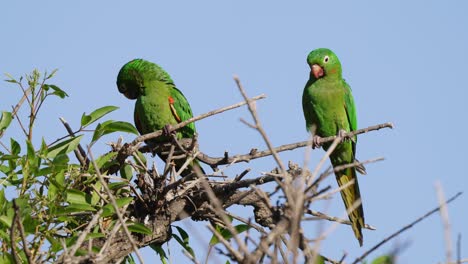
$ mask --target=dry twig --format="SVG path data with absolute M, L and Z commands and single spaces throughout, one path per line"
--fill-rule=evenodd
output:
M 453 251 L 451 237 L 451 232 L 450 223 L 447 205 L 442 188 L 440 182 L 436 182 L 435 189 L 436 187 L 437 198 L 440 206 L 440 210 L 439 210 L 441 217 L 443 225 L 446 250 L 446 263 L 450 263 L 452 259 L 452 253 Z
M 368 250 L 355 260 L 354 260 L 352 264 L 356 264 L 361 261 L 372 252 L 374 251 L 384 244 L 400 234 L 414 226 L 416 224 L 428 217 L 441 209 L 441 206 L 438 206 L 417 219 L 409 224 L 400 229 L 396 232 L 385 238 L 380 242 Z M 445 204 L 449 204 L 457 198 L 463 193 L 459 192 L 445 202 Z

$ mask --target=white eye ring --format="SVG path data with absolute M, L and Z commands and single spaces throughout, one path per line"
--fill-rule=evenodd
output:
M 327 56 L 325 56 L 323 61 L 325 62 L 323 63 L 328 63 L 329 59 L 329 58 L 328 54 Z

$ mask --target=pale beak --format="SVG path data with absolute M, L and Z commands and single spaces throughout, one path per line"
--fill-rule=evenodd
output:
M 324 76 L 324 71 L 322 67 L 317 64 L 313 64 L 311 67 L 311 72 L 314 76 L 317 80 L 318 79 Z

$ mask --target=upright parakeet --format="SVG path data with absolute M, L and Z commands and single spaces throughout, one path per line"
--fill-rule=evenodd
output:
M 192 111 L 188 102 L 180 90 L 177 89 L 169 74 L 156 64 L 142 59 L 134 59 L 123 66 L 120 70 L 117 79 L 118 90 L 129 99 L 136 99 L 134 114 L 134 122 L 140 134 L 145 134 L 166 128 L 169 125 L 173 125 L 192 118 Z M 196 131 L 194 122 L 176 131 L 177 138 L 193 138 Z M 195 160 L 187 169 L 182 172 L 182 176 L 186 176 L 192 172 L 192 166 L 195 164 L 199 166 L 198 161 Z M 145 143 L 150 144 L 169 140 L 169 137 L 166 135 Z M 175 165 L 177 170 L 184 165 L 185 160 L 175 160 Z M 168 157 L 158 154 L 164 162 Z
M 317 137 L 327 137 L 355 130 L 357 129 L 357 122 L 356 109 L 350 87 L 342 77 L 342 68 L 339 60 L 335 54 L 329 49 L 322 48 L 311 51 L 307 58 L 307 62 L 311 69 L 309 80 L 306 84 L 303 93 L 302 101 L 307 130 L 314 134 L 314 139 L 313 148 L 318 146 Z M 347 210 L 355 209 L 349 212 L 348 215 L 351 222 L 353 231 L 361 246 L 363 242 L 363 237 L 361 229 L 365 226 L 363 207 L 359 202 L 361 198 L 356 174 L 356 170 L 365 175 L 365 170 L 363 166 L 348 168 L 335 173 L 339 187 L 354 179 L 354 183 L 341 191 L 341 195 Z M 357 137 L 342 141 L 330 155 L 331 162 L 334 167 L 351 163 L 355 161 Z M 323 146 L 326 151 L 332 143 L 325 143 Z

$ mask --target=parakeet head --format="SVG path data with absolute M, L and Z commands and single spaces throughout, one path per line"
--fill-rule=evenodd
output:
M 314 50 L 310 52 L 307 58 L 307 62 L 311 69 L 311 77 L 318 79 L 329 76 L 331 77 L 334 76 L 341 78 L 342 73 L 341 64 L 338 58 L 331 50 L 324 48 L 320 48 Z
M 131 99 L 135 99 L 144 93 L 145 87 L 148 83 L 154 81 L 158 81 L 166 83 L 173 84 L 172 80 L 168 73 L 164 71 L 161 67 L 154 63 L 141 59 L 134 59 L 123 66 L 120 70 L 117 79 L 117 86 L 120 93 L 124 94 L 127 98 Z

